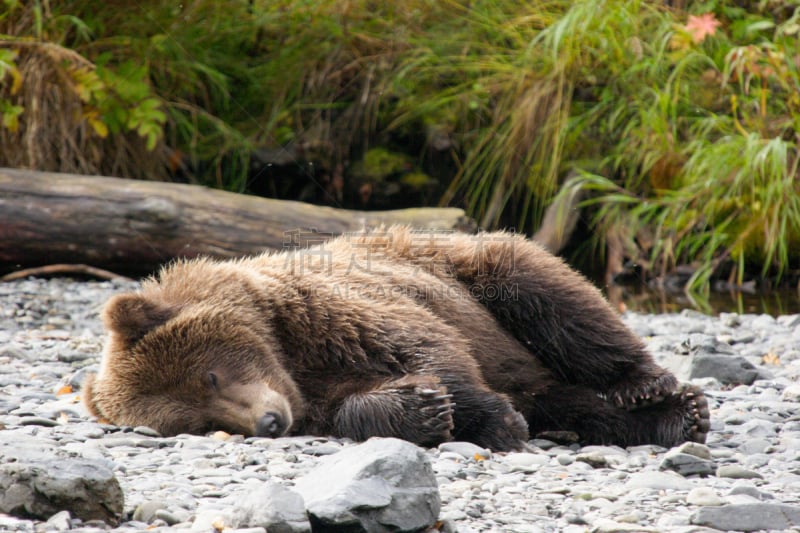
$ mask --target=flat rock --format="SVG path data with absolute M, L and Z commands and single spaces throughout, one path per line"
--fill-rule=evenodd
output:
M 680 453 L 692 455 L 702 459 L 710 460 L 712 458 L 710 448 L 706 445 L 694 442 L 686 442 L 673 449 Z
M 786 504 L 766 503 L 753 503 L 749 504 L 734 504 L 717 507 L 703 507 L 693 514 L 691 518 L 692 524 L 710 527 L 715 529 L 724 530 L 742 531 L 746 532 L 764 530 L 788 530 L 800 526 L 800 506 Z
M 85 520 L 100 520 L 113 524 L 117 523 L 123 511 L 123 494 L 117 479 L 105 464 L 90 459 L 60 458 L 30 462 L 14 462 L 0 465 L 0 512 L 22 517 L 34 517 L 46 520 L 60 511 L 67 510 L 72 516 Z
M 522 452 L 518 453 L 508 453 L 503 460 L 503 463 L 511 467 L 512 471 L 527 472 L 533 472 L 545 465 L 549 464 L 550 460 L 549 456 L 542 454 Z
M 771 494 L 761 491 L 749 481 L 738 481 L 731 489 L 728 494 L 732 496 L 741 495 L 749 496 L 757 500 L 769 500 L 775 498 Z
M 661 530 L 650 527 L 644 527 L 638 524 L 623 523 L 605 518 L 600 518 L 593 524 L 594 528 L 591 531 L 598 533 L 620 533 L 624 532 L 641 533 L 659 533 Z
M 340 528 L 364 529 L 371 532 L 414 531 L 431 527 L 438 517 L 441 505 L 437 482 L 430 462 L 423 449 L 402 440 L 391 438 L 382 439 L 376 438 L 359 445 L 347 448 L 334 455 L 322 458 L 319 466 L 297 481 L 295 489 L 304 499 L 313 529 Z
M 716 476 L 722 478 L 745 479 L 761 479 L 764 477 L 757 472 L 746 469 L 736 465 L 720 465 L 716 471 Z
M 132 520 L 149 523 L 155 518 L 156 514 L 159 510 L 166 510 L 164 502 L 148 500 L 148 501 L 143 502 L 137 506 L 132 516 Z
M 762 375 L 755 366 L 742 356 L 712 353 L 696 354 L 692 360 L 690 379 L 712 377 L 724 384 L 751 384 Z
M 782 400 L 790 402 L 796 402 L 800 401 L 800 384 L 793 384 L 788 386 L 783 390 L 782 395 Z
M 490 450 L 469 442 L 459 441 L 451 441 L 449 442 L 445 442 L 439 445 L 438 448 L 440 452 L 448 452 L 455 453 L 467 459 L 487 459 L 491 458 L 492 454 Z
M 590 452 L 586 453 L 580 453 L 576 455 L 575 460 L 585 463 L 595 468 L 605 468 L 609 467 L 613 464 L 617 464 L 623 461 L 619 457 L 609 458 L 612 456 L 607 456 L 597 452 Z
M 692 482 L 675 473 L 669 472 L 640 472 L 631 475 L 626 484 L 627 488 L 643 488 L 659 490 L 689 490 L 694 487 Z
M 48 531 L 52 530 L 59 531 L 66 531 L 71 529 L 70 518 L 70 513 L 67 511 L 60 511 L 49 518 L 46 522 L 46 527 Z
M 687 453 L 682 453 L 676 450 L 670 450 L 664 457 L 660 465 L 660 470 L 672 470 L 684 476 L 693 475 L 707 476 L 715 473 L 715 466 L 713 462 Z
M 768 439 L 758 438 L 749 438 L 742 443 L 738 448 L 738 450 L 748 455 L 764 453 L 770 448 L 772 444 Z
M 714 490 L 708 487 L 697 487 L 691 490 L 690 490 L 686 497 L 686 502 L 692 505 L 703 506 L 719 506 L 726 503 Z
M 261 527 L 272 533 L 298 533 L 312 531 L 305 509 L 303 498 L 296 492 L 277 483 L 271 482 L 264 484 L 256 482 L 246 484 L 244 495 L 240 496 L 236 495 L 231 499 L 235 502 L 232 507 L 231 520 L 236 528 L 246 528 Z

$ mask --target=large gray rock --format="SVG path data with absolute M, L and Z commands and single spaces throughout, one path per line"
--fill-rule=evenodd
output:
M 437 519 L 441 504 L 436 479 L 429 460 L 421 448 L 402 440 L 388 438 L 370 440 L 365 443 L 345 449 L 334 455 L 325 458 L 317 468 L 299 480 L 295 488 L 304 499 L 312 527 L 322 530 L 329 528 L 383 532 L 415 531 L 432 526 Z
M 724 354 L 698 354 L 693 357 L 690 375 L 690 379 L 698 378 L 711 377 L 715 378 L 724 384 L 751 384 L 757 379 L 761 378 L 761 372 L 752 364 L 743 357 Z
M 123 493 L 116 478 L 110 469 L 96 461 L 85 459 L 62 458 L 28 462 L 7 463 L 0 465 L 0 511 L 14 516 L 40 518 L 46 520 L 60 511 L 67 510 L 72 516 L 86 520 L 101 520 L 109 523 L 116 524 L 123 511 Z
M 115 525 L 122 514 L 124 503 L 123 493 L 108 461 L 71 457 L 63 453 L 54 442 L 44 439 L 37 439 L 12 430 L 0 432 L 0 512 L 19 517 L 47 519 L 61 511 L 69 511 L 71 516 L 85 520 L 100 520 Z
M 705 526 L 720 530 L 746 531 L 745 532 L 764 530 L 788 530 L 800 526 L 800 507 L 794 505 L 770 503 L 754 503 L 750 504 L 734 504 L 717 507 L 703 507 L 693 514 L 691 518 L 691 524 Z

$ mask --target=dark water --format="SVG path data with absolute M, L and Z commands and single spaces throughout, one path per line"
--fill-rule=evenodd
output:
M 733 292 L 711 292 L 706 300 L 691 297 L 687 294 L 653 290 L 645 288 L 624 286 L 607 287 L 606 295 L 616 308 L 644 313 L 675 313 L 689 308 L 706 314 L 715 315 L 724 312 L 732 312 L 742 314 L 768 314 L 774 316 L 800 313 L 800 289 L 779 289 L 755 293 Z

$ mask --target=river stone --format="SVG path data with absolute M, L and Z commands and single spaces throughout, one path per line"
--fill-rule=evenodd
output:
M 741 467 L 737 465 L 721 465 L 716 471 L 716 476 L 722 478 L 745 479 L 761 479 L 764 477 L 757 472 L 752 471 Z
M 31 426 L 31 425 L 47 427 L 53 427 L 58 426 L 58 421 L 42 417 L 32 416 L 22 417 L 19 421 L 19 425 L 24 426 Z
M 659 490 L 689 490 L 694 487 L 692 482 L 675 473 L 669 472 L 656 472 L 649 471 L 635 473 L 631 475 L 626 483 L 626 487 L 630 489 L 639 488 L 643 488 Z
M 594 452 L 589 453 L 579 453 L 575 458 L 577 461 L 588 464 L 593 468 L 607 468 L 611 466 L 611 463 L 608 457 L 600 453 Z M 615 462 L 619 463 L 619 459 Z
M 295 533 L 312 531 L 306 513 L 303 498 L 297 493 L 277 483 L 271 482 L 264 484 L 257 482 L 250 482 L 245 485 L 244 496 L 237 496 L 233 498 L 236 502 L 232 508 L 231 519 L 237 528 L 245 528 L 262 527 L 271 533 Z
M 774 496 L 768 493 L 761 491 L 749 481 L 737 481 L 734 485 L 728 493 L 728 494 L 733 496 L 738 495 L 746 495 L 758 500 L 774 499 Z
M 689 491 L 686 497 L 686 501 L 688 504 L 700 506 L 719 506 L 724 504 L 725 502 L 714 490 L 708 487 L 696 487 Z
M 36 354 L 28 352 L 16 343 L 11 343 L 0 347 L 0 358 L 8 358 L 14 360 L 14 359 L 36 361 Z
M 687 453 L 682 453 L 674 449 L 666 453 L 660 465 L 660 470 L 672 470 L 684 476 L 693 475 L 707 476 L 713 474 L 715 470 L 715 466 L 713 462 Z
M 45 524 L 47 531 L 66 531 L 71 529 L 70 517 L 70 513 L 67 511 L 60 511 L 48 519 Z
M 794 314 L 792 315 L 785 315 L 777 317 L 776 321 L 781 325 L 786 328 L 793 329 L 800 325 L 800 314 Z
M 151 523 L 153 519 L 155 519 L 157 511 L 167 509 L 166 505 L 160 501 L 155 501 L 149 500 L 143 502 L 137 506 L 132 516 L 133 520 L 145 523 Z
M 295 490 L 304 498 L 313 529 L 342 528 L 364 529 L 373 532 L 416 531 L 430 527 L 436 522 L 441 506 L 436 477 L 424 450 L 408 442 L 392 438 L 374 438 L 362 444 L 344 449 L 335 455 L 324 457 L 316 468 L 296 482 Z
M 0 512 L 22 517 L 34 517 L 46 520 L 60 511 L 67 510 L 72 516 L 85 520 L 100 520 L 116 525 L 123 510 L 123 494 L 117 479 L 109 468 L 102 462 L 87 459 L 60 458 L 40 461 L 7 463 L 0 465 Z
M 716 507 L 705 507 L 701 508 L 691 516 L 691 524 L 705 526 L 721 530 L 745 531 L 746 532 L 762 530 L 788 530 L 794 527 L 800 526 L 800 506 L 786 504 L 764 503 L 750 503 L 746 504 L 733 504 Z
M 783 401 L 790 402 L 796 402 L 800 401 L 800 384 L 793 384 L 786 387 L 783 391 L 781 397 Z
M 702 459 L 710 460 L 712 457 L 710 448 L 706 445 L 694 442 L 686 442 L 673 449 L 680 453 L 692 455 Z
M 220 509 L 200 507 L 197 511 L 191 526 L 191 531 L 199 531 L 204 533 L 219 532 L 226 530 L 230 531 L 233 522 L 231 509 Z
M 759 370 L 751 363 L 741 356 L 728 355 L 724 354 L 698 354 L 693 357 L 690 375 L 690 379 L 709 377 L 715 378 L 724 384 L 752 384 L 760 375 Z
M 598 533 L 621 533 L 625 532 L 640 533 L 659 533 L 660 530 L 652 527 L 644 527 L 639 524 L 629 524 L 620 522 L 605 518 L 599 518 L 594 522 L 592 531 Z M 586 527 L 581 530 L 586 532 Z
M 155 511 L 154 518 L 157 520 L 161 520 L 169 526 L 172 526 L 182 522 L 188 521 L 189 517 L 189 512 L 182 509 L 174 511 L 163 509 Z
M 457 454 L 467 459 L 485 460 L 490 459 L 492 454 L 490 450 L 469 442 L 459 441 L 442 442 L 438 447 L 439 451 L 444 453 L 449 452 Z
M 531 473 L 550 463 L 550 457 L 546 455 L 526 452 L 521 452 L 519 453 L 508 453 L 504 459 L 504 464 L 510 466 L 512 471 L 519 472 L 524 472 Z

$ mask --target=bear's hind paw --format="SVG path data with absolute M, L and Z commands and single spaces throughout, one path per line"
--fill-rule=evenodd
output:
M 689 385 L 682 385 L 675 393 L 681 395 L 686 403 L 687 411 L 684 422 L 686 439 L 694 442 L 705 443 L 710 427 L 710 411 L 707 398 L 699 388 Z

